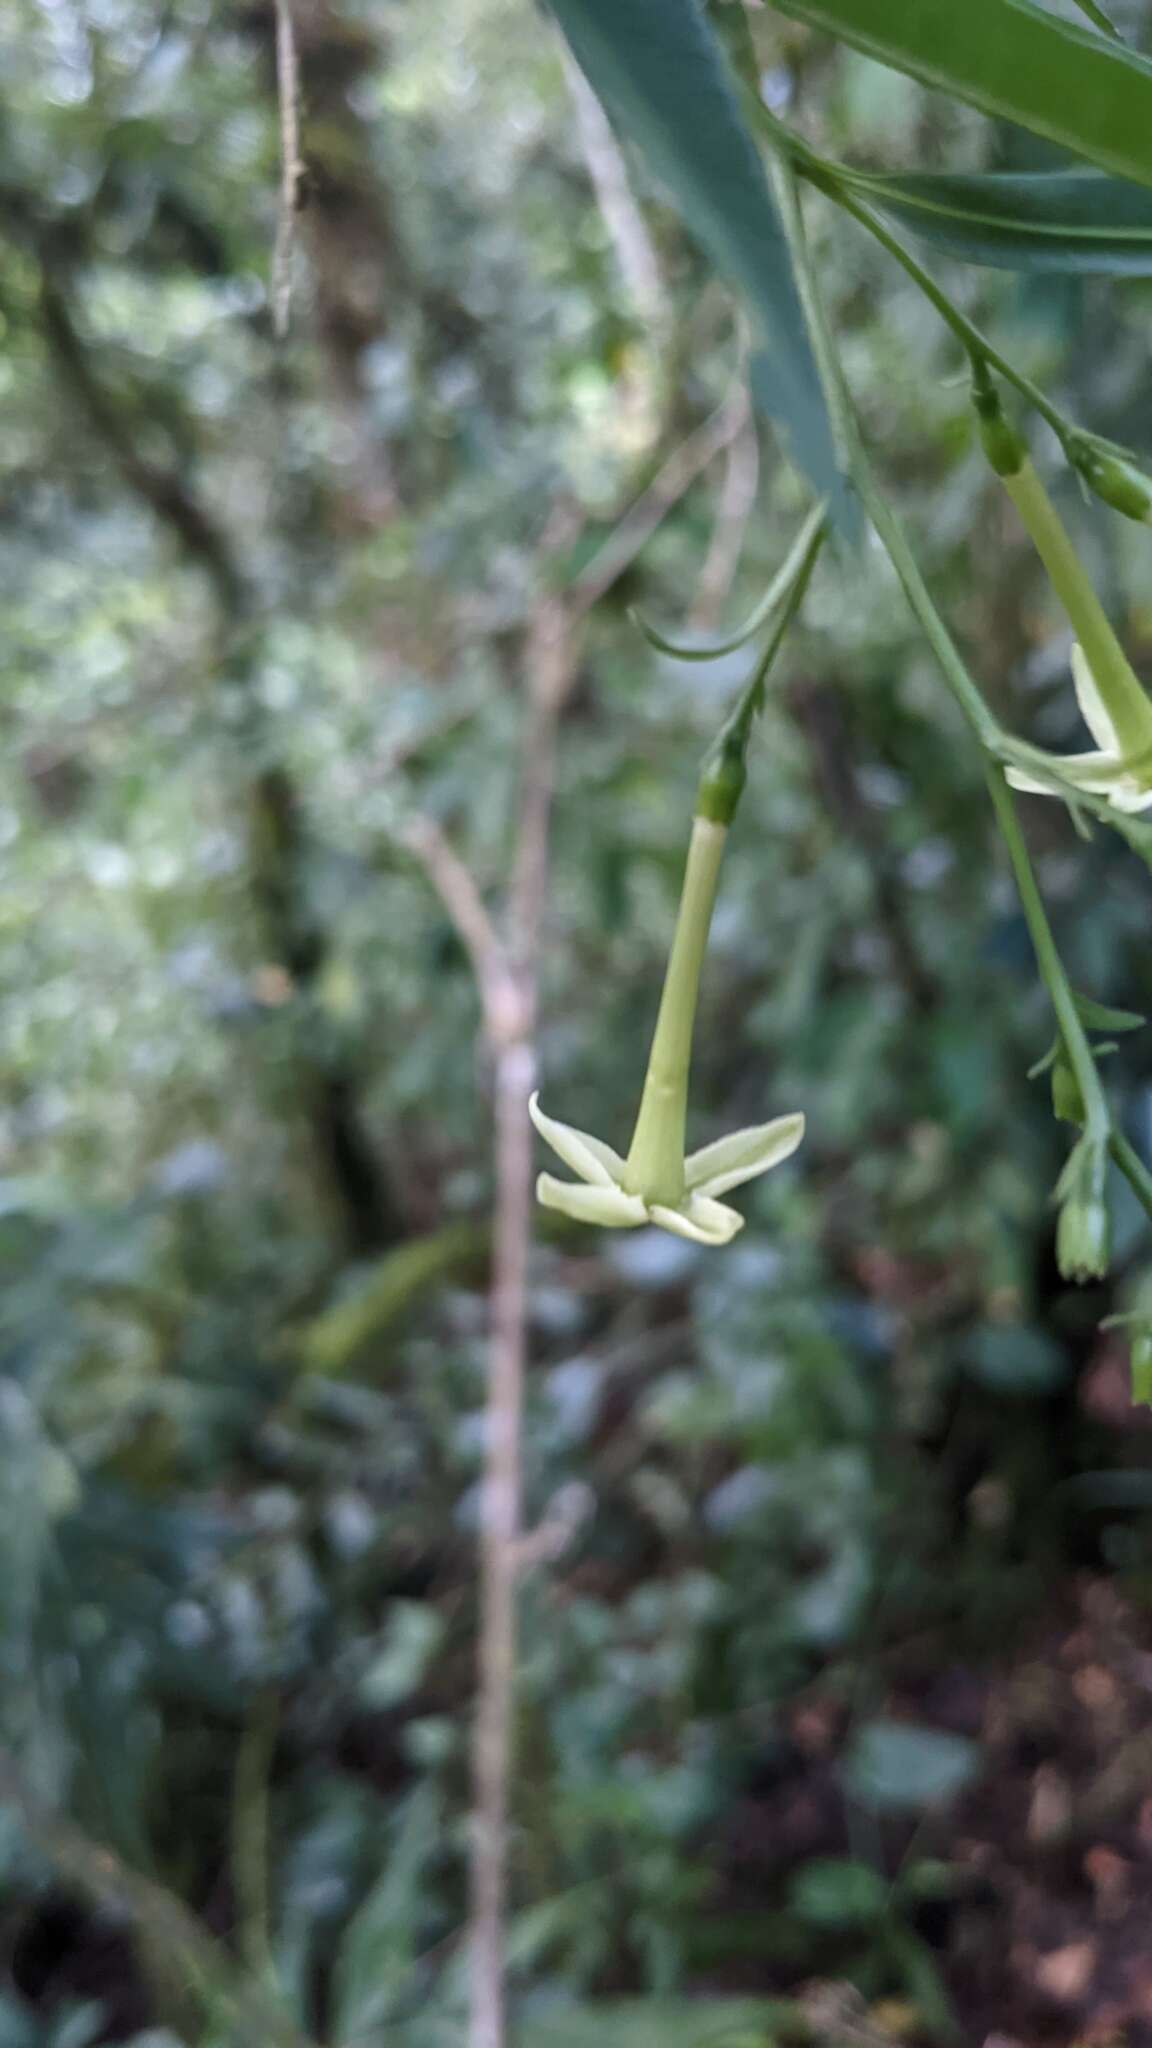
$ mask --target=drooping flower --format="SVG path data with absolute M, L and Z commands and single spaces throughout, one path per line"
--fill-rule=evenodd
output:
M 537 1194 L 541 1203 L 578 1220 L 627 1229 L 650 1223 L 698 1243 L 725 1245 L 743 1227 L 744 1217 L 716 1197 L 782 1163 L 802 1142 L 805 1120 L 801 1113 L 786 1115 L 764 1125 L 742 1129 L 682 1159 L 682 1190 L 676 1199 L 662 1202 L 630 1189 L 629 1164 L 600 1139 L 544 1115 L 534 1094 L 529 1107 L 536 1128 L 566 1165 L 580 1176 L 579 1183 L 563 1182 L 546 1173 L 538 1177 Z
M 737 1132 L 685 1156 L 689 1072 L 700 979 L 726 840 L 746 779 L 746 755 L 751 730 L 763 706 L 767 677 L 804 596 L 827 530 L 826 509 L 819 506 L 807 519 L 763 605 L 731 645 L 738 645 L 771 616 L 772 630 L 748 682 L 705 757 L 697 791 L 681 897 L 639 1109 L 626 1158 L 598 1138 L 546 1116 L 534 1094 L 528 1107 L 537 1130 L 579 1178 L 574 1184 L 543 1173 L 536 1184 L 539 1202 L 577 1219 L 613 1228 L 631 1228 L 650 1223 L 701 1244 L 724 1245 L 744 1226 L 742 1216 L 717 1198 L 787 1159 L 804 1138 L 805 1117 L 797 1112 Z M 649 633 L 670 652 L 685 653 Z
M 1139 755 L 1125 754 L 1115 725 L 1079 643 L 1072 650 L 1073 679 L 1080 710 L 1097 744 L 1097 751 L 1052 757 L 1053 777 L 1048 780 L 1011 765 L 1007 770 L 1008 781 L 1016 788 L 1031 793 L 1059 796 L 1066 794 L 1063 783 L 1104 798 L 1118 810 L 1134 814 L 1152 806 L 1152 707 L 1150 703 L 1147 742 Z
M 1056 1187 L 1055 1197 L 1059 1207 L 1056 1244 L 1057 1263 L 1062 1276 L 1079 1284 L 1106 1277 L 1109 1267 L 1110 1245 L 1110 1220 L 1106 1189 L 1107 1153 L 1104 1145 L 1085 1130 L 1068 1156 Z
M 701 789 L 717 814 L 695 816 L 678 917 L 638 1115 L 627 1159 L 598 1138 L 546 1116 L 534 1095 L 529 1108 L 537 1130 L 580 1179 L 572 1184 L 542 1173 L 536 1186 L 539 1202 L 579 1220 L 622 1229 L 651 1223 L 699 1243 L 721 1245 L 733 1238 L 745 1220 L 717 1197 L 784 1161 L 802 1141 L 805 1119 L 799 1112 L 741 1130 L 685 1157 L 688 1080 L 699 980 L 734 796 L 731 789 L 732 762 L 721 760 Z

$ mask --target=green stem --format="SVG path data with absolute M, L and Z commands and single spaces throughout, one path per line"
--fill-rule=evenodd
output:
M 753 639 L 779 612 L 782 605 L 790 605 L 793 613 L 796 607 L 795 586 L 799 578 L 805 586 L 828 529 L 828 508 L 821 502 L 808 514 L 782 566 L 743 624 L 728 638 L 706 645 L 694 645 L 673 641 L 651 626 L 636 609 L 628 614 L 647 641 L 659 651 L 679 661 L 706 662 L 736 651 Z M 761 665 L 770 665 L 775 651 L 774 647 Z
M 1152 707 L 1119 642 L 1049 496 L 1029 461 L 1019 471 L 1001 478 L 1034 542 L 1073 626 L 1115 726 L 1122 756 L 1142 759 L 1152 743 Z M 993 366 L 1048 422 L 1065 446 L 1078 433 L 1073 423 L 966 317 L 887 225 L 848 189 L 852 175 L 814 152 L 765 109 L 759 109 L 762 124 L 787 161 L 791 180 L 802 174 L 863 225 L 898 260 L 959 339 L 976 366 Z M 894 563 L 913 608 L 983 744 L 995 750 L 995 727 L 977 721 L 991 716 L 962 664 L 958 674 L 949 635 L 946 649 L 928 618 L 935 613 L 906 545 L 897 522 L 874 485 L 870 470 L 850 461 L 862 499 Z M 835 351 L 818 351 L 831 397 L 844 384 Z M 843 408 L 838 401 L 831 409 L 842 439 L 845 433 Z M 849 421 L 846 438 L 859 449 L 859 435 Z
M 880 492 L 869 464 L 857 474 L 857 486 L 863 505 L 886 550 L 907 597 L 908 603 L 933 651 L 958 704 L 982 747 L 989 750 L 999 746 L 1001 730 L 938 612 L 907 541 L 902 524 Z
M 880 492 L 862 441 L 813 270 L 798 201 L 793 167 L 777 160 L 777 187 L 798 281 L 835 424 L 845 442 L 853 477 L 865 508 L 888 553 L 914 613 L 936 655 L 955 698 L 986 752 L 994 752 L 1001 742 L 998 728 L 935 606 L 899 522 Z M 1009 853 L 1042 978 L 1048 988 L 1065 1046 L 1085 1104 L 1086 1132 L 1099 1143 L 1107 1142 L 1111 1121 L 1094 1061 L 1040 898 L 1003 771 L 989 760 L 985 768 L 996 815 Z
M 1109 1150 L 1115 1164 L 1123 1174 L 1148 1215 L 1152 1219 L 1152 1175 L 1124 1135 L 1114 1127 L 1109 1140 Z
M 989 762 L 986 768 L 987 781 L 1001 834 L 1008 852 L 1039 970 L 1052 1002 L 1060 1034 L 1084 1104 L 1086 1135 L 1100 1145 L 1110 1141 L 1111 1119 L 1090 1045 L 1050 927 L 1003 771 Z
M 900 524 L 881 494 L 861 437 L 812 266 L 796 190 L 798 172 L 816 182 L 874 233 L 917 281 L 974 358 L 991 364 L 1031 402 L 1063 440 L 1073 428 L 1038 388 L 1020 374 L 950 302 L 919 264 L 871 213 L 823 177 L 812 178 L 813 170 L 825 168 L 812 151 L 757 103 L 757 111 L 776 146 L 771 165 L 799 287 L 838 440 L 842 442 L 853 481 L 956 700 L 988 756 L 1018 750 L 998 726 L 938 614 Z M 1085 1109 L 1085 1135 L 1096 1144 L 1103 1144 L 1152 1218 L 1152 1175 L 1122 1133 L 1114 1128 L 1093 1055 L 1049 925 L 1003 771 L 994 758 L 986 761 L 986 773 L 997 820 L 1008 850 L 1041 976 L 1048 990 Z
M 846 181 L 852 177 L 842 167 L 822 164 L 818 170 L 802 155 L 796 168 L 861 225 L 897 260 L 949 327 L 971 358 L 989 364 L 1024 397 L 1030 406 L 1050 425 L 1062 442 L 1077 430 L 1074 423 L 1048 398 L 1042 389 L 1006 358 L 982 330 L 962 312 L 906 246 L 871 208 L 857 198 Z
M 966 316 L 916 257 L 873 209 L 857 196 L 856 187 L 869 185 L 868 177 L 818 153 L 755 97 L 751 102 L 753 117 L 772 144 L 774 156 L 783 157 L 794 171 L 816 187 L 867 230 L 906 271 L 974 361 L 982 361 L 994 367 L 1049 424 L 1062 442 L 1077 430 L 1075 425 L 1047 396 L 1043 389 L 1021 372 L 971 319 Z
M 675 1207 L 683 1197 L 688 1084 L 700 980 L 728 830 L 744 787 L 746 751 L 753 722 L 762 710 L 767 677 L 805 594 L 829 526 L 825 509 L 818 506 L 805 523 L 777 584 L 787 579 L 768 641 L 732 711 L 727 715 L 703 765 L 678 913 L 639 1110 L 622 1185 L 651 1204 Z
M 699 985 L 728 828 L 705 818 L 695 817 L 677 919 L 637 1120 L 627 1160 L 623 1185 L 627 1192 L 641 1195 L 646 1201 L 674 1208 L 683 1198 L 688 1079 Z
M 729 733 L 738 733 L 746 745 L 754 720 L 763 712 L 767 680 L 789 631 L 803 603 L 822 547 L 828 535 L 829 521 L 827 507 L 821 503 L 810 515 L 780 574 L 774 581 L 773 589 L 782 593 L 777 599 L 778 606 L 770 635 L 747 683 L 721 727 L 716 744 L 721 746 Z M 720 822 L 731 823 L 730 816 Z
M 773 158 L 774 184 L 794 262 L 797 281 L 835 433 L 862 504 L 888 554 L 912 610 L 935 655 L 955 700 L 984 750 L 996 751 L 1005 737 L 937 611 L 898 518 L 879 489 L 857 425 L 854 409 L 813 271 L 796 186 L 796 172 L 789 159 Z
M 1119 752 L 1125 756 L 1145 753 L 1152 742 L 1152 705 L 1126 657 L 1050 497 L 1029 460 L 1018 471 L 1001 479 L 1037 549 L 1053 586 L 1069 618 L 1117 734 Z
M 803 602 L 828 526 L 827 508 L 823 504 L 813 510 L 772 589 L 778 593 L 776 615 L 766 646 L 756 662 L 749 682 L 744 686 L 703 760 L 693 816 L 727 827 L 731 825 L 746 782 L 746 757 L 753 724 L 763 710 L 767 680 L 787 633 Z

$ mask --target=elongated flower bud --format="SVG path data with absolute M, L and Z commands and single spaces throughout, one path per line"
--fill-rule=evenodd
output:
M 976 414 L 979 437 L 986 457 L 994 471 L 1001 476 L 1012 476 L 1019 472 L 1028 456 L 1027 445 L 1022 436 L 1004 415 L 999 395 L 988 374 L 986 367 L 982 365 L 973 373 L 972 403 Z
M 1107 1153 L 1100 1140 L 1085 1133 L 1074 1147 L 1057 1184 L 1056 1195 L 1060 1205 L 1056 1242 L 1057 1265 L 1063 1278 L 1079 1283 L 1102 1277 L 1108 1272 L 1110 1252 L 1110 1222 L 1106 1189 Z
M 1083 1198 L 1075 1194 L 1062 1205 L 1058 1220 L 1056 1250 L 1058 1268 L 1063 1278 L 1080 1284 L 1106 1276 L 1109 1267 L 1110 1235 L 1107 1205 L 1102 1197 Z
M 695 815 L 716 824 L 728 826 L 733 818 L 747 779 L 746 758 L 748 733 L 737 726 L 726 726 L 705 756 L 696 796 Z
M 1126 517 L 1141 523 L 1152 524 L 1152 482 L 1131 463 L 1090 441 L 1069 438 L 1065 449 L 1073 467 L 1096 496 Z

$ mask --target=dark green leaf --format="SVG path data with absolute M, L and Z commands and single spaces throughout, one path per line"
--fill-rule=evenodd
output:
M 967 262 L 1021 270 L 1152 276 L 1152 189 L 1090 169 L 1056 173 L 964 175 L 938 174 L 853 178 L 853 185 L 876 206 L 912 229 L 920 238 Z
M 1118 175 L 1152 185 L 1152 61 L 1118 42 L 1062 19 L 1024 0 L 850 0 L 776 0 L 783 11 L 829 31 L 865 53 L 997 117 L 1011 120 Z
M 789 442 L 796 459 L 822 496 L 837 497 L 837 463 L 826 406 L 793 276 L 787 243 L 759 154 L 741 114 L 735 87 L 719 44 L 696 0 L 552 0 L 552 8 L 581 66 L 621 133 L 637 143 L 676 203 L 687 226 L 728 283 L 741 295 L 773 373 L 757 385 L 758 398 Z

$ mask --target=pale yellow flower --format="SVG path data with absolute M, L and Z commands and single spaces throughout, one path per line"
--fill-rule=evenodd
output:
M 1010 766 L 1006 771 L 1009 782 L 1019 790 L 1050 796 L 1067 795 L 1063 782 L 1090 794 L 1103 797 L 1118 810 L 1134 814 L 1152 806 L 1152 706 L 1150 710 L 1149 745 L 1138 763 L 1123 753 L 1114 723 L 1081 648 L 1077 643 L 1072 650 L 1072 666 L 1075 691 L 1084 720 L 1097 743 L 1097 751 L 1052 757 L 1053 779 Z
M 700 975 L 728 828 L 715 818 L 697 814 L 694 821 L 680 905 L 639 1111 L 628 1156 L 623 1158 L 600 1139 L 546 1116 L 533 1095 L 529 1110 L 538 1131 L 580 1179 L 572 1184 L 543 1173 L 536 1184 L 539 1202 L 580 1220 L 618 1229 L 652 1223 L 696 1243 L 725 1245 L 743 1225 L 743 1217 L 716 1198 L 784 1161 L 802 1141 L 806 1119 L 797 1112 L 737 1132 L 685 1157 L 689 1068 Z
M 579 1220 L 610 1227 L 631 1228 L 650 1223 L 695 1242 L 719 1246 L 730 1241 L 743 1226 L 743 1216 L 716 1198 L 781 1163 L 799 1147 L 806 1123 L 802 1113 L 787 1114 L 763 1125 L 742 1129 L 687 1156 L 682 1162 L 682 1189 L 677 1199 L 661 1200 L 646 1196 L 631 1184 L 637 1179 L 624 1159 L 600 1139 L 546 1116 L 534 1094 L 529 1105 L 533 1124 L 559 1157 L 580 1177 L 578 1183 L 562 1182 L 546 1172 L 536 1182 L 539 1202 Z

